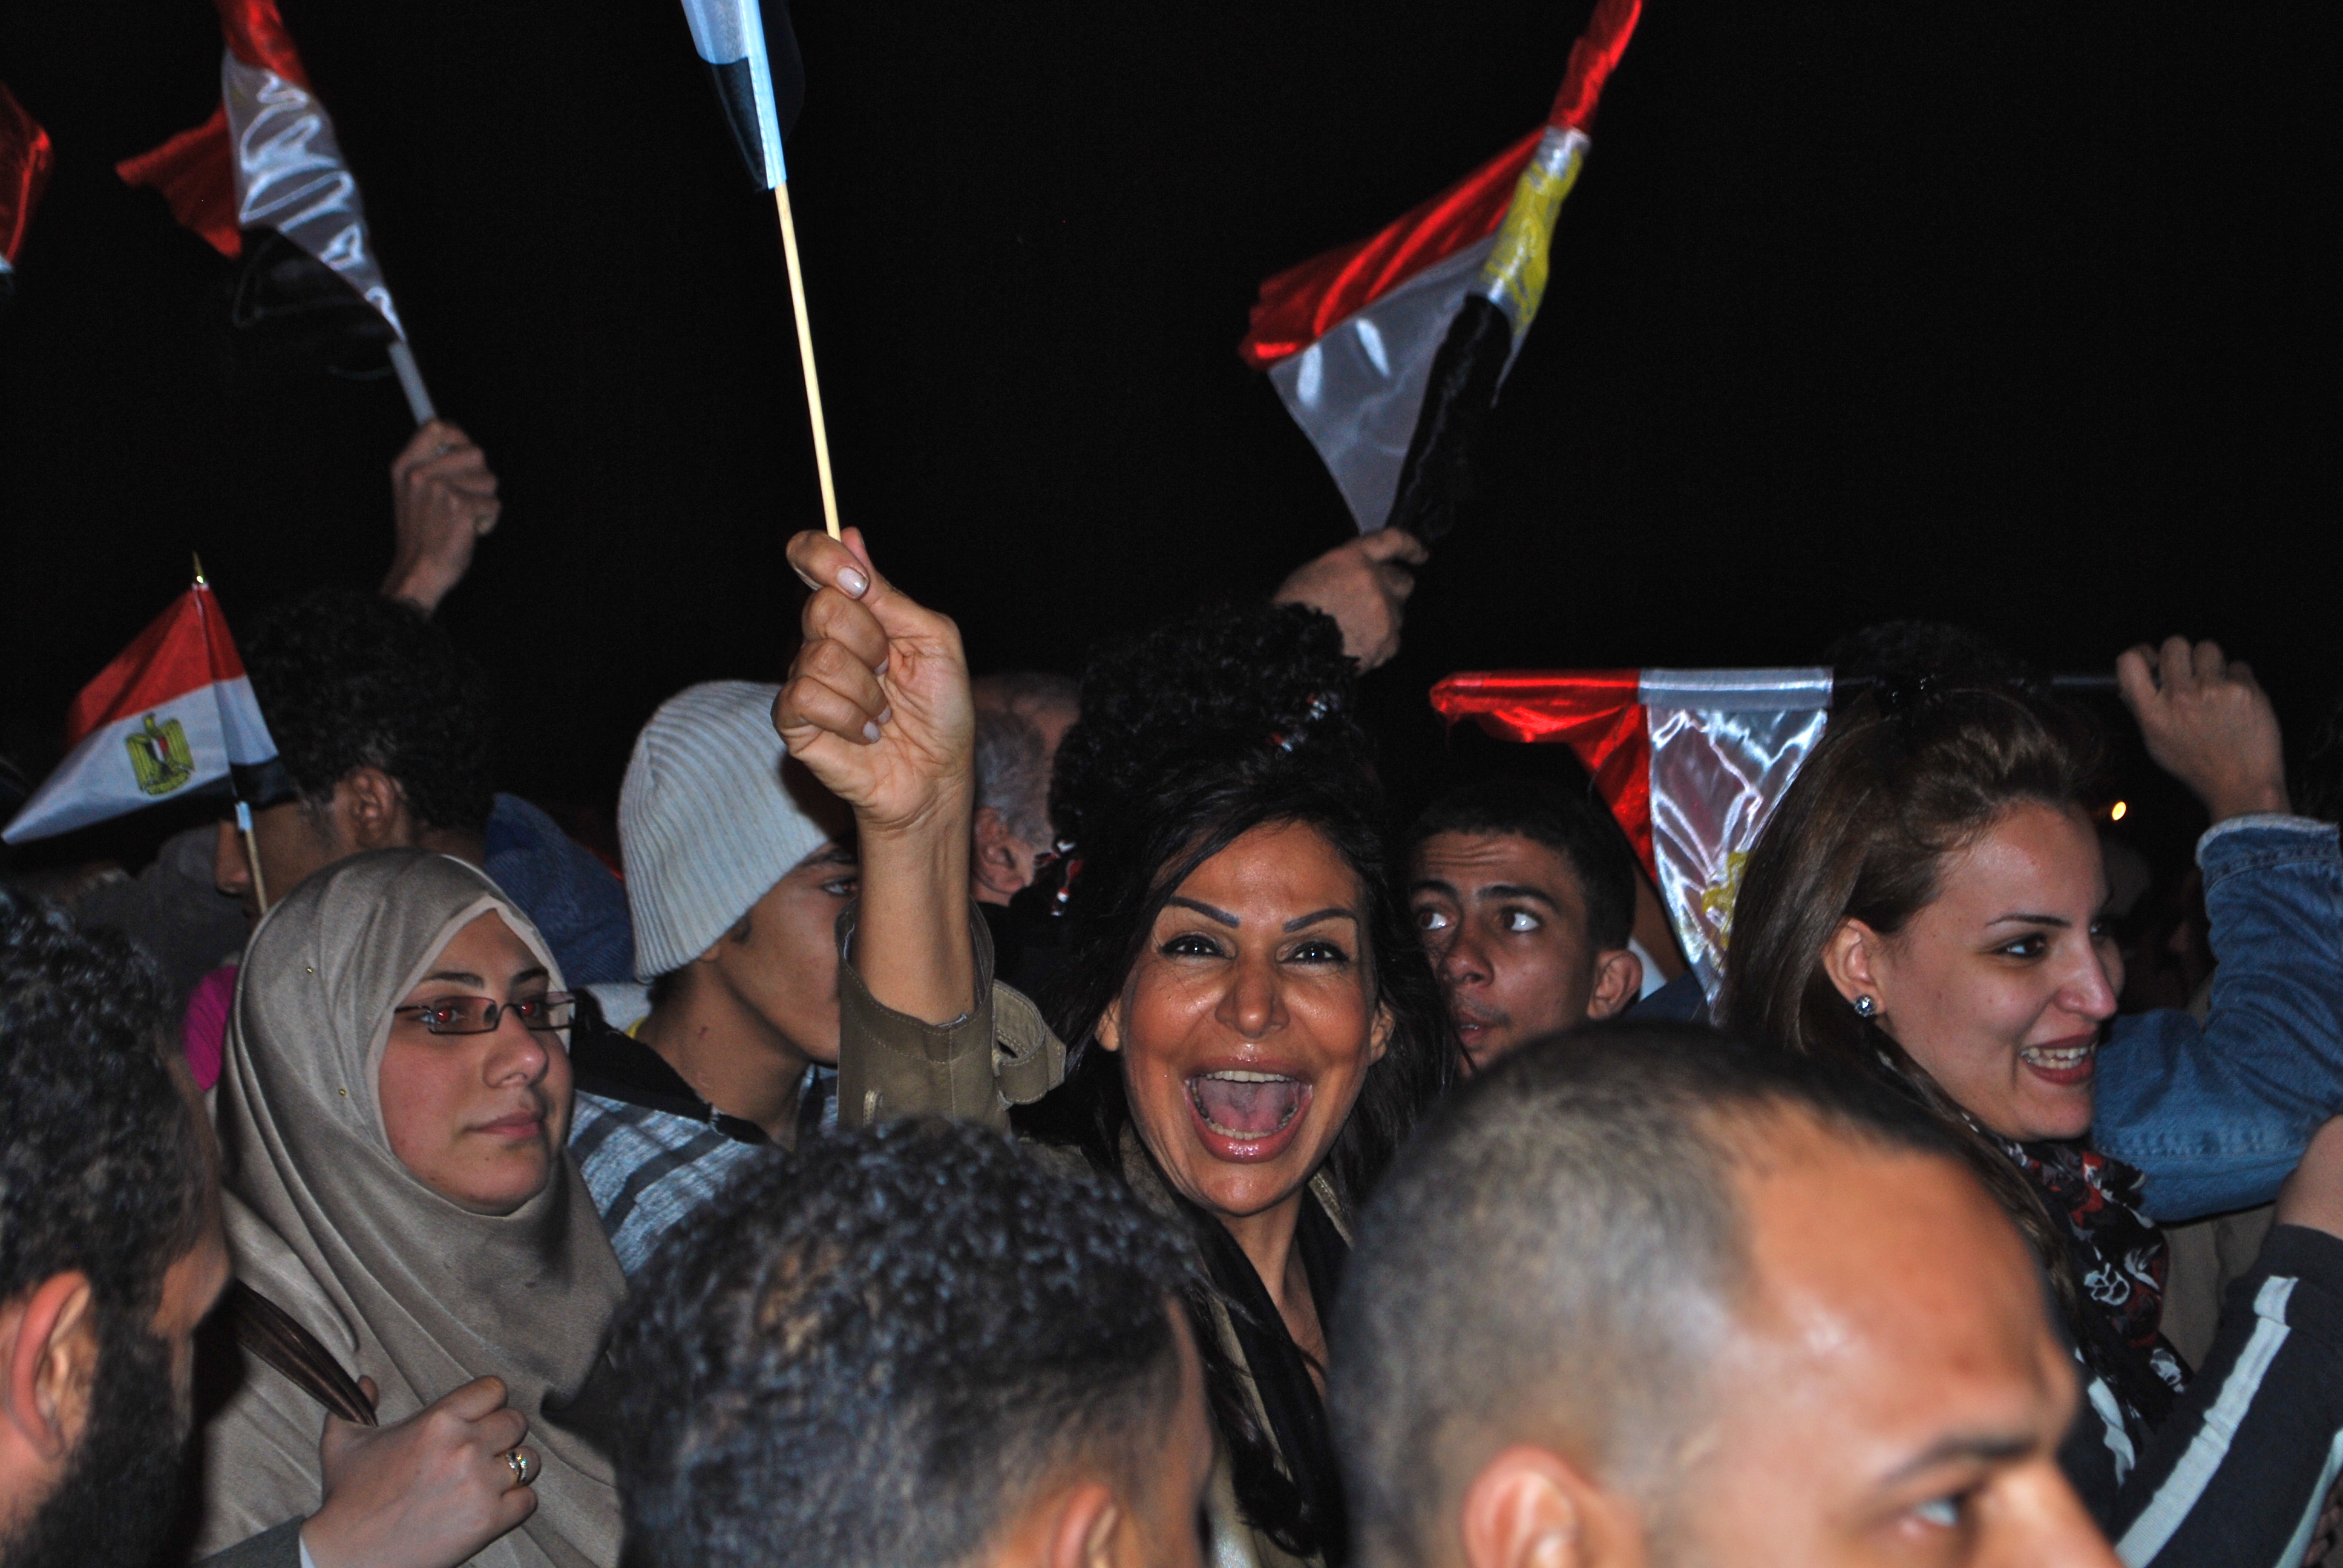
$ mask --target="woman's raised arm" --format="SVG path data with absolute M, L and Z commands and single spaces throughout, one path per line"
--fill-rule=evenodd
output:
M 975 964 L 968 921 L 971 821 L 973 720 L 967 668 L 957 628 L 950 618 L 919 605 L 877 573 L 859 530 L 849 528 L 840 541 L 811 530 L 793 537 L 787 550 L 792 567 L 814 591 L 802 614 L 804 640 L 774 709 L 774 725 L 790 751 L 856 813 L 861 883 L 852 960 L 875 1000 L 897 1011 L 937 1025 L 964 1017 L 977 1007 Z

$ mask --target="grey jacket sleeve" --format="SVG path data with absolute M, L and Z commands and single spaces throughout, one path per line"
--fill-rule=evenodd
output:
M 295 1517 L 203 1560 L 196 1568 L 306 1568 L 299 1533 L 306 1520 Z
M 839 920 L 840 1040 L 838 1107 L 840 1128 L 858 1128 L 900 1116 L 940 1115 L 1006 1129 L 1009 1106 L 1037 1101 L 1063 1080 L 1067 1051 L 1024 994 L 993 980 L 993 955 L 989 930 L 972 908 L 970 916 L 977 988 L 970 1010 L 948 1024 L 932 1025 L 885 1007 L 872 997 L 851 960 L 857 908 L 850 905 Z

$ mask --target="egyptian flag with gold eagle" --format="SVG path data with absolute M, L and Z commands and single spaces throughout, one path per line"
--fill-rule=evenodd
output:
M 1712 1003 L 1721 985 L 1731 911 L 1746 857 L 1825 727 L 1835 682 L 1829 668 L 1648 669 L 1458 673 L 1433 687 L 1432 706 L 1450 722 L 1469 719 L 1501 740 L 1564 743 L 1576 755 L 1654 880 L 1680 942 Z
M 245 315 L 272 309 L 286 317 L 329 317 L 343 285 L 371 308 L 374 333 L 387 348 L 418 425 L 434 416 L 374 247 L 355 178 L 340 150 L 333 122 L 316 95 L 275 0 L 215 0 L 224 36 L 220 106 L 204 122 L 116 166 L 125 183 L 161 193 L 177 220 L 232 260 L 253 251 L 239 303 Z
M 0 305 L 5 305 L 15 290 L 15 266 L 35 208 L 55 166 L 52 144 L 46 130 L 26 112 L 4 83 L 0 83 Z
M 227 781 L 241 800 L 265 804 L 287 795 L 289 785 L 227 627 L 209 588 L 199 574 L 193 585 L 82 690 L 67 712 L 67 755 L 0 834 L 11 844 L 56 835 Z
M 1239 354 L 1267 372 L 1288 409 L 1323 458 L 1363 533 L 1394 525 L 1433 541 L 1453 527 L 1478 438 L 1544 297 L 1556 215 L 1581 171 L 1599 97 L 1638 22 L 1641 0 L 1598 0 L 1544 126 L 1376 235 L 1302 263 L 1264 282 Z

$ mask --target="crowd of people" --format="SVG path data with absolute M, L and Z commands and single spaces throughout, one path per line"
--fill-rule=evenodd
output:
M 2147 752 L 2205 807 L 2197 856 L 2214 970 L 2195 1005 L 2127 1011 L 2107 852 L 2091 808 L 2107 737 L 2011 657 L 1951 632 L 1885 634 L 1748 856 L 1719 995 L 1684 966 L 1649 877 L 1600 799 L 1546 777 L 1474 777 L 1394 821 L 1354 688 L 1395 647 L 1418 545 L 1373 535 L 1302 567 L 1272 599 L 1194 608 L 1061 674 L 971 674 L 953 622 L 890 583 L 860 536 L 799 535 L 789 558 L 809 591 L 788 679 L 695 684 L 648 717 L 619 793 L 616 870 L 491 780 L 480 677 L 430 615 L 495 518 L 495 481 L 459 431 L 427 426 L 397 467 L 401 549 L 383 594 L 317 593 L 255 623 L 246 662 L 290 782 L 242 834 L 203 829 L 67 906 L 0 889 L 0 1568 L 212 1562 L 254 1568 L 922 1564 L 1547 1568 L 1799 1563 L 2294 1568 L 2327 1559 L 2343 1465 L 2343 859 L 2333 824 L 2297 811 L 2274 709 L 2246 667 L 2182 638 L 2123 653 L 2115 675 Z M 2256 1243 L 2190 1250 L 2172 1231 L 2244 1217 Z

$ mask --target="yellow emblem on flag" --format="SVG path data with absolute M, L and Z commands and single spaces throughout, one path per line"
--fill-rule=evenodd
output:
M 158 724 L 155 713 L 145 715 L 142 729 L 124 738 L 140 789 L 147 795 L 161 797 L 186 786 L 195 774 L 194 760 L 181 723 L 176 718 Z
M 1728 946 L 1732 911 L 1737 898 L 1748 856 L 1745 851 L 1729 851 L 1726 858 L 1726 875 L 1723 881 L 1710 886 L 1704 891 L 1701 900 L 1701 915 L 1715 927 L 1719 949 Z
M 1574 186 L 1584 160 L 1587 139 L 1581 132 L 1549 131 L 1546 140 L 1523 171 L 1474 288 L 1495 303 L 1510 320 L 1516 344 L 1527 330 L 1539 307 L 1547 283 L 1551 243 L 1559 209 Z

